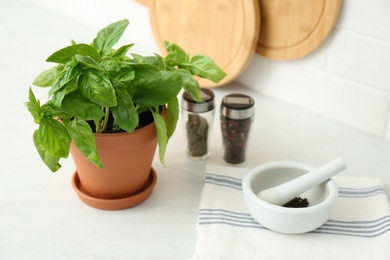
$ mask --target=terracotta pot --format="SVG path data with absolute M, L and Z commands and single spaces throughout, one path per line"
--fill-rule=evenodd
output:
M 77 192 L 81 191 L 94 199 L 113 200 L 117 200 L 130 197 L 143 192 L 146 188 L 150 189 L 151 178 L 154 174 L 153 186 L 156 178 L 154 171 L 151 167 L 157 144 L 155 124 L 152 123 L 137 130 L 130 134 L 126 132 L 120 133 L 95 134 L 96 142 L 98 153 L 103 165 L 102 170 L 94 165 L 80 152 L 76 146 L 72 143 L 70 151 L 76 165 L 78 178 L 80 183 Z

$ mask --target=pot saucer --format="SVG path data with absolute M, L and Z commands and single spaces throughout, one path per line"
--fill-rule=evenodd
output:
M 145 201 L 150 195 L 155 185 L 157 180 L 157 176 L 155 171 L 152 167 L 151 169 L 148 181 L 144 190 L 137 194 L 128 197 L 117 199 L 105 199 L 97 198 L 93 197 L 86 193 L 81 185 L 78 175 L 77 170 L 74 174 L 72 178 L 72 187 L 76 192 L 81 201 L 90 206 L 96 208 L 106 210 L 117 210 L 129 208 L 133 207 Z

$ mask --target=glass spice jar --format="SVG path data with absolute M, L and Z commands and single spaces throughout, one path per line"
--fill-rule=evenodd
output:
M 254 103 L 254 99 L 249 96 L 242 94 L 231 94 L 224 97 L 221 104 L 220 117 L 222 137 L 223 140 L 224 154 L 223 158 L 226 163 L 233 165 L 242 165 L 246 163 L 246 151 L 251 125 L 254 119 L 255 110 Z
M 201 88 L 201 97 L 204 102 L 196 102 L 187 92 L 183 93 L 182 100 L 182 119 L 187 145 L 187 154 L 191 159 L 200 160 L 207 158 L 210 154 L 209 149 L 209 137 L 214 119 L 214 110 L 215 106 L 214 101 L 214 93 L 209 89 Z

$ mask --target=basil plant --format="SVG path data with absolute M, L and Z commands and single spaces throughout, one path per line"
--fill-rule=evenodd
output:
M 158 54 L 146 57 L 136 54 L 128 54 L 133 44 L 124 45 L 117 49 L 113 48 L 123 34 L 129 23 L 126 19 L 111 24 L 99 31 L 96 37 L 91 44 L 78 43 L 72 42 L 72 44 L 53 53 L 46 61 L 56 63 L 57 65 L 39 74 L 32 84 L 42 87 L 48 87 L 48 101 L 44 104 L 40 104 L 30 86 L 29 93 L 29 100 L 26 105 L 34 120 L 39 126 L 33 135 L 33 141 L 40 156 L 49 169 L 54 172 L 60 168 L 59 159 L 68 157 L 70 146 L 72 140 L 81 152 L 94 164 L 99 168 L 103 167 L 96 148 L 95 138 L 93 133 L 132 132 L 139 127 L 140 116 L 150 111 L 156 126 L 160 160 L 164 165 L 164 157 L 168 141 L 175 130 L 179 114 L 179 104 L 177 96 L 182 88 L 196 100 L 201 101 L 199 86 L 193 75 L 216 82 L 221 80 L 227 75 L 210 58 L 204 55 L 196 55 L 191 58 L 182 48 L 173 43 L 165 42 L 165 46 L 168 53 L 164 58 Z M 166 120 L 160 113 L 160 106 L 166 106 Z

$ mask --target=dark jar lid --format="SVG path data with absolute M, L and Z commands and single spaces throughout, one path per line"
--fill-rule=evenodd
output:
M 201 97 L 203 101 L 204 102 L 196 102 L 188 93 L 184 92 L 182 98 L 182 108 L 188 111 L 193 112 L 200 113 L 209 111 L 213 110 L 215 106 L 214 103 L 214 93 L 209 89 L 201 88 Z
M 221 104 L 221 108 L 220 113 L 224 116 L 229 118 L 238 120 L 247 119 L 253 117 L 255 113 L 254 100 L 254 99 L 249 96 L 242 94 L 231 94 L 224 97 Z

